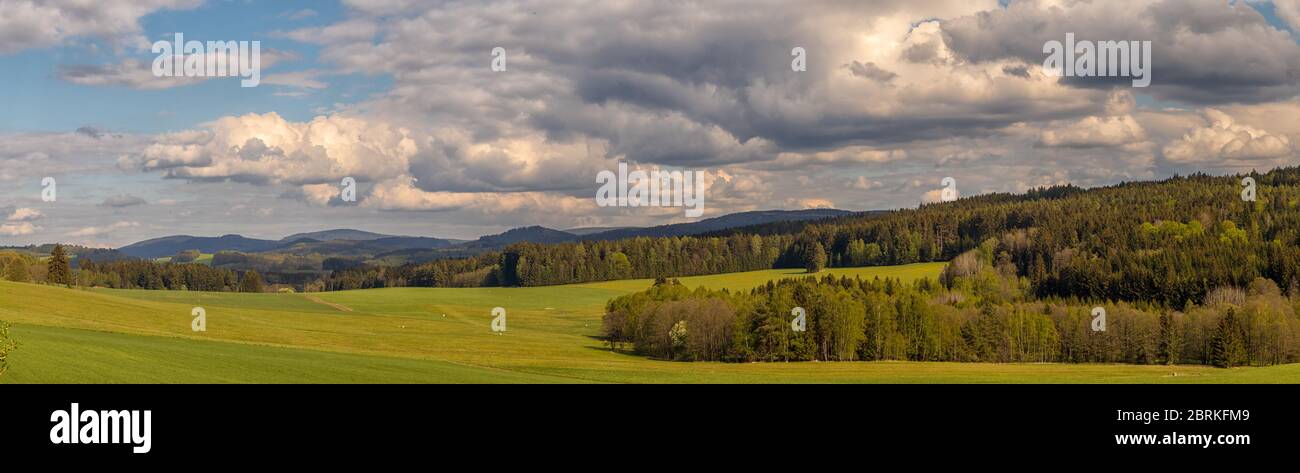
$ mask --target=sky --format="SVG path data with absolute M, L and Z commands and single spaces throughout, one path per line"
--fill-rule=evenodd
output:
M 1300 0 L 862 0 L 856 1 L 386 0 L 0 0 L 0 225 L 0 246 L 59 242 L 111 248 L 164 235 L 279 237 L 306 231 L 349 227 L 392 234 L 469 239 L 531 224 L 557 228 L 658 225 L 692 220 L 678 207 L 600 207 L 597 176 L 627 162 L 632 169 L 705 172 L 704 219 L 738 211 L 832 207 L 852 211 L 914 207 L 942 199 L 942 180 L 952 177 L 961 196 L 1065 184 L 1091 187 L 1198 172 L 1229 174 L 1297 165 L 1300 122 Z M 151 45 L 180 32 L 190 41 L 261 41 L 261 85 L 242 88 L 239 78 L 166 78 L 153 75 Z M 1150 87 L 1134 87 L 1128 78 L 1059 77 L 1044 68 L 1046 42 L 1065 41 L 1067 33 L 1092 41 L 1150 41 L 1152 54 Z M 349 176 L 357 182 L 356 202 L 341 200 L 340 183 Z M 56 182 L 57 199 L 43 199 L 45 177 Z M 494 49 L 504 50 L 505 70 L 494 70 Z M 804 70 L 794 70 L 794 48 L 802 48 Z

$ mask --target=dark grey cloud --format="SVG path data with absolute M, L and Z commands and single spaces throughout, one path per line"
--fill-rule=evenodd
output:
M 144 205 L 148 203 L 144 199 L 128 194 L 121 194 L 106 198 L 100 205 L 103 207 L 118 208 L 124 208 Z
M 887 83 L 898 77 L 895 73 L 885 70 L 872 62 L 862 63 L 854 60 L 852 63 L 844 66 L 855 76 Z
M 1042 51 L 1045 41 L 1064 41 L 1067 33 L 1074 33 L 1078 40 L 1151 41 L 1153 53 L 1153 84 L 1145 92 L 1160 98 L 1201 105 L 1269 102 L 1293 97 L 1300 93 L 1300 47 L 1289 33 L 1271 26 L 1260 12 L 1245 2 L 1228 2 L 1221 0 L 1170 0 L 1148 1 L 1104 0 L 1071 3 L 1058 7 L 1047 7 L 1046 3 L 1031 0 L 1011 3 L 1007 8 L 988 11 L 946 21 L 943 28 L 952 49 L 964 59 L 976 62 L 1019 60 L 1033 66 L 1041 65 L 1046 56 Z M 1108 88 L 1124 85 L 1128 80 L 1102 78 L 1072 78 L 1065 81 L 1075 87 Z

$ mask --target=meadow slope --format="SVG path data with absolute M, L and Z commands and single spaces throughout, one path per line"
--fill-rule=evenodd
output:
M 612 297 L 647 288 L 652 281 L 634 280 L 539 288 L 401 288 L 314 294 L 229 294 L 151 291 L 79 290 L 0 282 L 0 319 L 12 322 L 20 348 L 11 356 L 11 368 L 0 383 L 189 383 L 193 382 L 322 383 L 602 382 L 873 383 L 1091 383 L 1300 382 L 1300 365 L 1224 370 L 1195 366 L 916 363 L 902 362 L 726 364 L 664 362 L 607 350 L 598 338 L 604 303 Z M 795 269 L 682 278 L 685 285 L 744 290 L 777 278 L 803 276 Z M 943 264 L 922 264 L 893 267 L 836 269 L 828 273 L 864 277 L 885 276 L 912 279 L 937 276 Z M 492 307 L 507 308 L 509 331 L 501 336 L 489 331 Z M 192 307 L 206 309 L 208 332 L 196 333 L 190 329 Z

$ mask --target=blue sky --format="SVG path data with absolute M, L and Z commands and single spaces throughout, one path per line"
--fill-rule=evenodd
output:
M 148 51 L 126 51 L 121 55 L 103 53 L 113 47 L 96 38 L 79 38 L 65 46 L 30 50 L 12 56 L 0 56 L 0 69 L 10 86 L 0 89 L 0 103 L 5 103 L 8 112 L 0 115 L 0 132 L 65 131 L 85 126 L 126 133 L 156 133 L 189 129 L 221 116 L 274 111 L 291 120 L 307 120 L 339 103 L 351 103 L 385 90 L 390 81 L 382 75 L 353 74 L 322 77 L 330 88 L 306 91 L 305 97 L 276 95 L 295 91 L 293 87 L 271 86 L 244 89 L 237 86 L 237 79 L 220 79 L 164 90 L 137 90 L 127 87 L 98 87 L 73 84 L 57 78 L 58 67 L 71 64 L 109 64 L 126 57 L 150 62 L 156 56 Z M 173 32 L 182 31 L 188 40 L 262 41 L 262 48 L 290 52 L 301 58 L 264 71 L 262 75 L 322 68 L 316 60 L 321 47 L 284 38 L 282 32 L 300 28 L 333 24 L 344 16 L 344 7 L 333 1 L 279 0 L 275 1 L 217 1 L 187 10 L 162 10 L 142 18 L 140 24 L 150 40 L 170 40 Z

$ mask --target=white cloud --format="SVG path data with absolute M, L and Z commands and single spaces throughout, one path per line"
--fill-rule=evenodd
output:
M 877 189 L 884 185 L 878 180 L 870 180 L 864 176 L 858 176 L 856 179 L 849 181 L 848 187 L 853 189 L 865 191 Z
M 1103 117 L 1092 116 L 1060 127 L 1043 130 L 1040 141 L 1043 145 L 1053 147 L 1114 147 L 1146 140 L 1146 133 L 1140 124 L 1130 115 Z
M 806 199 L 793 199 L 789 201 L 787 206 L 794 207 L 801 209 L 832 209 L 836 207 L 833 202 L 827 199 L 813 198 L 808 198 Z
M 934 189 L 928 191 L 922 195 L 921 202 L 927 204 L 938 203 L 942 202 L 942 189 Z
M 44 217 L 43 213 L 38 210 L 29 208 L 16 208 L 6 219 L 7 222 L 30 222 L 38 220 Z
M 41 230 L 41 227 L 36 226 L 29 222 L 19 222 L 21 223 L 8 224 L 10 223 L 0 224 L 0 235 L 14 237 L 31 235 Z
M 77 238 L 92 238 L 105 236 L 119 230 L 136 227 L 140 226 L 138 222 L 120 221 L 110 225 L 97 227 L 85 227 L 68 233 L 67 236 Z
M 122 47 L 143 47 L 146 43 L 140 23 L 141 18 L 157 11 L 167 9 L 188 9 L 202 4 L 202 0 L 0 0 L 0 54 L 9 54 L 28 49 L 63 45 L 76 38 L 93 38 L 107 41 Z
M 865 164 L 881 164 L 904 160 L 908 159 L 908 153 L 901 149 L 892 149 L 884 150 L 858 146 L 849 146 L 830 151 L 823 151 L 807 153 L 791 152 L 781 153 L 777 160 L 768 165 L 763 166 L 781 169 L 803 169 L 812 166 Z
M 1275 11 L 1281 19 L 1291 26 L 1294 31 L 1300 32 L 1300 0 L 1273 0 L 1275 7 Z
M 579 216 L 590 213 L 596 209 L 594 197 L 582 198 L 538 192 L 480 193 L 450 192 L 428 192 L 415 187 L 409 178 L 404 177 L 376 184 L 371 194 L 360 204 L 366 207 L 389 211 L 466 211 L 482 215 L 512 216 L 516 218 L 527 217 L 537 220 L 568 222 Z
M 1289 138 L 1284 135 L 1277 135 L 1261 129 L 1236 123 L 1231 116 L 1217 109 L 1210 108 L 1202 111 L 1206 124 L 1193 129 L 1180 139 L 1169 144 L 1163 149 L 1165 158 L 1174 163 L 1185 164 L 1198 163 L 1216 165 L 1220 164 L 1239 165 L 1247 165 L 1253 162 L 1259 164 L 1276 164 L 1277 159 L 1291 156 L 1294 152 L 1294 148 Z
M 407 172 L 410 160 L 417 152 L 417 145 L 408 130 L 362 119 L 338 115 L 318 117 L 307 123 L 289 122 L 275 113 L 222 118 L 201 129 L 165 135 L 139 153 L 124 156 L 118 161 L 121 168 L 151 171 L 165 171 L 168 177 L 198 180 L 233 180 L 243 182 L 304 185 L 308 184 L 335 183 L 347 176 L 363 181 L 381 180 Z

